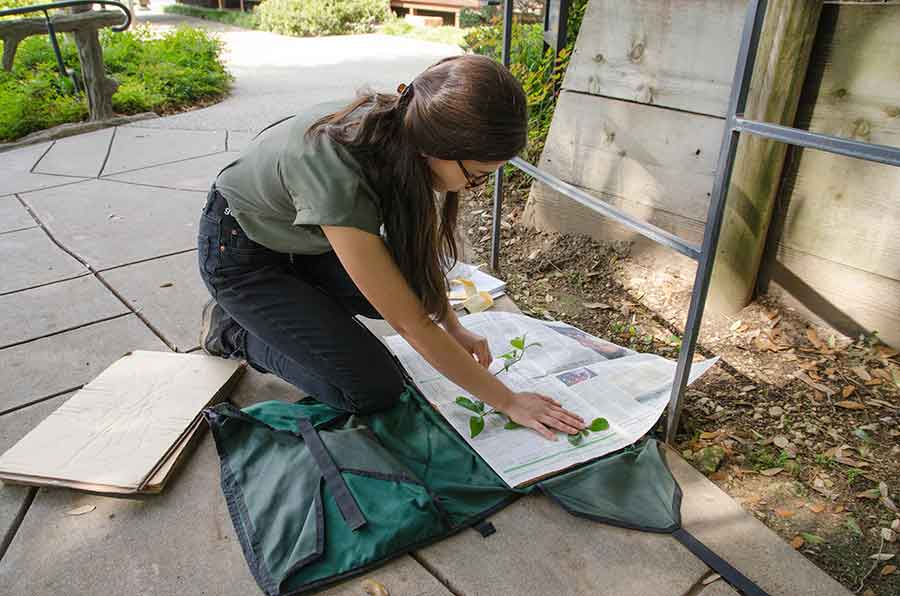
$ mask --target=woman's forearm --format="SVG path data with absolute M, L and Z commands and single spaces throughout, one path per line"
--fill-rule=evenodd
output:
M 405 339 L 436 369 L 453 382 L 475 397 L 502 411 L 513 398 L 513 392 L 485 368 L 476 362 L 471 355 L 464 350 L 456 340 L 435 323 L 429 321 L 417 329 L 404 335 Z

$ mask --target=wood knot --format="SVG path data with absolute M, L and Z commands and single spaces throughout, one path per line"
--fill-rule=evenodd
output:
M 633 62 L 636 63 L 640 62 L 644 54 L 645 47 L 643 42 L 639 42 L 633 46 L 629 55 L 629 59 Z

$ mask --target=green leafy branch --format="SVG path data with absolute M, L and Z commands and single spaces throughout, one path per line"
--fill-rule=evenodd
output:
M 455 403 L 473 413 L 469 419 L 470 437 L 475 439 L 484 429 L 486 416 L 497 415 L 503 417 L 506 421 L 503 428 L 507 430 L 514 430 L 522 427 L 506 414 L 496 409 L 488 409 L 485 403 L 479 400 L 473 400 L 464 396 L 457 396 Z M 498 356 L 504 360 L 504 366 L 494 374 L 496 376 L 507 371 L 524 357 L 525 352 L 528 348 L 542 345 L 538 342 L 526 343 L 526 334 L 509 340 L 512 350 Z M 609 422 L 604 418 L 595 418 L 587 428 L 574 435 L 567 435 L 569 442 L 576 447 L 592 432 L 600 432 L 609 428 Z

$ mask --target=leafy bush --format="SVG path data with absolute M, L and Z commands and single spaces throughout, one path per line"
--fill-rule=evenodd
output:
M 207 8 L 184 4 L 171 4 L 163 7 L 163 11 L 168 14 L 177 14 L 209 20 L 249 29 L 256 29 L 259 25 L 259 20 L 256 12 L 242 12 L 238 10 L 223 10 Z
M 107 73 L 121 84 L 112 99 L 114 110 L 124 114 L 148 111 L 170 111 L 223 95 L 229 88 L 230 78 L 220 59 L 221 42 L 203 31 L 183 28 L 168 32 L 160 37 L 153 37 L 149 29 L 138 27 L 123 34 L 101 29 L 100 36 Z M 75 94 L 71 81 L 58 75 L 53 49 L 46 36 L 34 36 L 23 40 L 17 51 L 12 72 L 0 72 L 0 140 L 14 140 L 35 131 L 65 123 L 83 120 L 88 114 L 86 97 L 82 94 Z M 64 36 L 58 36 L 65 67 L 80 73 L 77 51 L 73 42 Z
M 467 8 L 463 8 L 460 13 L 460 28 L 468 28 L 488 24 L 499 15 L 499 7 L 495 6 L 482 6 L 479 10 L 475 10 Z
M 382 22 L 389 16 L 389 0 L 265 0 L 255 9 L 259 19 L 259 28 L 265 30 L 285 35 L 300 36 L 316 36 L 367 33 L 372 32 L 375 25 Z

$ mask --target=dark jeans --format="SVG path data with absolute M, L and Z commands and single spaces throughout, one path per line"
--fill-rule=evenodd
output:
M 225 200 L 214 187 L 210 192 L 200 220 L 198 243 L 198 256 L 201 276 L 214 299 L 237 323 L 227 331 L 224 343 L 232 358 L 242 358 L 258 370 L 275 374 L 322 402 L 344 411 L 366 413 L 389 407 L 404 390 L 405 372 L 392 354 L 354 315 L 381 318 L 349 277 L 334 252 L 317 255 L 292 255 L 273 251 L 249 239 L 234 218 L 228 214 Z

